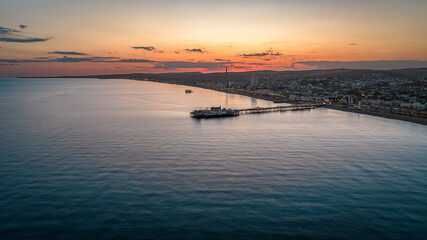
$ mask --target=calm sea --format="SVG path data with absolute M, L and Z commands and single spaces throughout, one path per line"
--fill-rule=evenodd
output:
M 238 116 L 234 118 L 200 120 L 190 119 L 189 112 L 194 108 L 220 105 L 225 107 L 240 108 L 275 105 L 273 103 L 242 96 L 195 88 L 190 95 L 183 92 L 190 87 L 127 80 L 70 79 L 0 79 L 0 239 L 319 239 L 424 239 L 427 235 L 427 127 L 412 123 L 326 109 Z

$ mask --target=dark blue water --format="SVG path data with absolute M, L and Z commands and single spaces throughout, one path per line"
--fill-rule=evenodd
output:
M 424 239 L 427 234 L 427 127 L 411 123 L 325 109 L 254 115 L 243 115 L 235 118 L 200 120 L 191 119 L 188 114 L 193 108 L 217 105 L 238 108 L 274 105 L 270 102 L 195 88 L 193 94 L 185 94 L 183 86 L 123 80 L 71 79 L 1 79 L 0 84 L 0 239 Z

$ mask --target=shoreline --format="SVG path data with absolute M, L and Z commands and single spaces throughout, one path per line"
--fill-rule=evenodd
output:
M 423 125 L 427 126 L 427 118 L 425 118 L 410 116 L 397 114 L 386 112 L 378 112 L 362 110 L 354 109 L 343 108 L 341 107 L 331 105 L 329 106 L 325 106 L 323 107 L 327 108 L 340 111 L 356 113 L 379 117 L 390 119 L 399 120 L 414 123 Z
M 144 80 L 140 79 L 124 78 L 108 78 L 94 77 L 88 76 L 84 78 L 105 79 L 110 79 L 127 80 L 140 81 L 160 83 L 184 86 L 189 87 L 193 87 L 220 92 L 227 93 L 236 94 L 240 95 L 254 98 L 273 102 L 279 104 L 279 103 L 296 104 L 303 104 L 308 102 L 298 101 L 291 101 L 287 99 L 286 100 L 279 96 L 264 96 L 261 94 L 253 94 L 249 92 L 245 92 L 237 90 L 232 91 L 206 87 L 202 86 L 189 85 L 178 83 L 173 83 L 162 81 Z M 322 107 L 340 111 L 349 112 L 368 115 L 372 116 L 409 122 L 427 126 L 427 118 L 418 117 L 398 114 L 386 112 L 377 112 L 362 110 L 345 108 L 337 106 L 330 105 L 328 106 L 322 106 Z M 72 76 L 68 78 L 73 78 Z M 79 76 L 75 78 L 80 78 Z
M 427 118 L 416 117 L 412 116 L 403 115 L 386 112 L 376 112 L 363 110 L 351 109 L 330 105 L 328 106 L 322 106 L 322 107 L 331 109 L 345 112 L 349 112 L 368 115 L 372 116 L 409 122 L 423 125 L 427 127 Z M 247 92 L 234 91 L 230 91 L 211 88 L 198 86 L 188 85 L 176 83 L 170 83 L 158 81 L 144 80 L 140 80 L 134 79 L 132 80 L 139 81 L 143 81 L 161 83 L 172 84 L 190 87 L 194 87 L 204 89 L 211 90 L 219 92 L 235 94 L 254 98 L 274 102 L 275 98 L 255 94 L 251 94 Z M 302 104 L 305 102 L 297 101 L 285 101 L 277 97 L 278 103 L 298 104 Z
M 303 104 L 308 102 L 296 101 L 291 101 L 287 99 L 286 100 L 277 95 L 276 97 L 270 96 L 264 96 L 261 94 L 252 94 L 249 92 L 240 91 L 238 90 L 230 91 L 219 89 L 193 85 L 188 85 L 179 83 L 171 82 L 140 79 L 129 78 L 111 77 L 105 78 L 94 76 L 84 76 L 84 78 L 105 79 L 129 80 L 138 81 L 142 81 L 160 83 L 184 86 L 189 87 L 193 87 L 221 92 L 226 93 L 236 94 L 240 95 L 254 98 L 273 102 L 279 104 L 279 103 L 296 104 Z M 427 118 L 418 117 L 398 114 L 386 112 L 377 112 L 362 110 L 345 108 L 337 106 L 330 105 L 328 106 L 322 106 L 322 107 L 340 111 L 349 112 L 368 115 L 372 116 L 409 122 L 427 126 Z M 57 77 L 60 78 L 83 78 L 83 76 L 79 77 Z

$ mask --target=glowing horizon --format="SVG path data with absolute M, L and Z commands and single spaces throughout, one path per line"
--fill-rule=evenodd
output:
M 150 73 L 200 71 L 205 72 L 219 72 L 227 65 L 231 71 L 322 69 L 340 67 L 384 69 L 414 67 L 427 67 L 427 19 L 426 14 L 427 2 L 419 0 L 400 1 L 394 0 L 361 1 L 337 0 L 314 1 L 243 1 L 193 1 L 189 0 L 173 1 L 168 0 L 148 1 L 131 0 L 118 2 L 96 0 L 88 2 L 83 1 L 25 0 L 5 0 L 0 3 L 0 76 L 35 76 L 113 74 L 139 72 Z

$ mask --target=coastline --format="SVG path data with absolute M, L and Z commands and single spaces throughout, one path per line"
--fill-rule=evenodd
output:
M 226 93 L 236 94 L 241 95 L 263 100 L 270 101 L 277 103 L 298 104 L 303 104 L 308 102 L 296 101 L 291 101 L 278 96 L 266 96 L 259 93 L 255 94 L 253 93 L 236 90 L 226 90 L 201 86 L 191 85 L 178 83 L 174 82 L 160 81 L 142 79 L 128 78 L 124 78 L 109 76 L 110 77 L 90 76 L 80 76 L 76 77 L 62 76 L 60 78 L 84 78 L 107 79 L 130 80 L 139 81 L 143 81 L 159 83 L 171 84 L 204 89 L 216 91 Z M 331 105 L 329 106 L 321 106 L 323 107 L 335 110 L 362 114 L 379 117 L 409 122 L 423 125 L 427 127 L 427 118 L 417 117 L 397 114 L 386 112 L 377 112 L 362 110 L 345 108 Z
M 376 112 L 363 110 L 353 109 L 344 108 L 336 106 L 323 106 L 326 108 L 332 109 L 340 111 L 356 113 L 362 114 L 379 117 L 390 119 L 399 120 L 414 123 L 423 125 L 427 126 L 427 118 L 425 118 L 410 116 L 397 114 L 385 112 Z
M 368 115 L 372 116 L 404 121 L 423 125 L 427 126 L 427 118 L 416 117 L 412 116 L 402 115 L 392 113 L 382 112 L 377 112 L 362 110 L 352 109 L 339 107 L 331 105 L 322 107 L 340 111 L 356 113 Z M 230 91 L 212 88 L 197 86 L 180 84 L 178 83 L 171 83 L 159 81 L 143 80 L 133 79 L 136 81 L 145 81 L 161 83 L 172 84 L 191 87 L 195 87 L 203 89 L 211 90 L 225 93 L 229 93 L 236 94 L 273 102 L 276 100 L 281 101 L 277 103 L 300 104 L 305 103 L 298 101 L 285 101 L 280 98 L 269 97 L 258 94 L 252 94 L 248 92 L 236 91 Z

